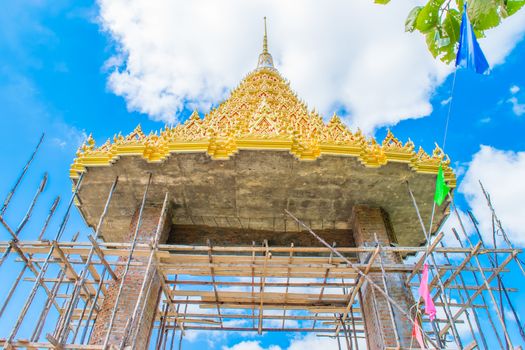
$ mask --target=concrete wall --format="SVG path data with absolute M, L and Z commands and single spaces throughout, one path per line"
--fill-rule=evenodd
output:
M 400 347 L 409 347 L 411 343 L 412 324 L 409 319 L 393 306 L 394 322 L 392 320 L 388 300 L 369 284 L 365 283 L 362 289 L 362 310 L 365 320 L 367 341 L 370 350 L 384 349 L 388 347 L 398 347 L 395 332 L 396 328 L 399 338 Z M 357 246 L 375 246 L 375 236 L 382 246 L 389 246 L 394 237 L 388 222 L 388 216 L 381 209 L 364 206 L 355 206 L 353 210 L 353 220 L 354 236 Z M 405 273 L 396 274 L 389 273 L 386 282 L 389 295 L 408 313 L 414 302 L 411 292 L 405 282 Z M 403 263 L 398 253 L 381 253 L 383 264 L 392 263 Z M 380 287 L 384 289 L 382 273 L 369 273 L 372 280 Z M 359 258 L 363 263 L 368 254 L 361 254 Z M 379 255 L 373 264 L 379 266 Z M 417 342 L 413 342 L 412 347 L 417 347 Z
M 238 246 L 251 246 L 253 241 L 260 246 L 266 238 L 270 246 L 288 246 L 292 243 L 297 247 L 319 247 L 324 246 L 307 231 L 298 231 L 287 232 L 233 228 L 215 227 L 200 225 L 173 225 L 167 243 L 174 244 L 206 245 L 208 238 L 213 245 Z M 327 242 L 331 243 L 336 242 L 337 247 L 355 247 L 352 230 L 348 229 L 320 229 L 315 232 L 323 237 Z
M 133 257 L 131 261 L 142 262 L 142 266 L 131 266 L 126 277 L 117 310 L 108 345 L 120 345 L 124 336 L 127 322 L 131 318 L 137 302 L 143 281 L 146 276 L 147 257 Z M 130 326 L 130 332 L 125 345 L 130 346 L 135 342 L 134 349 L 146 349 L 148 344 L 161 291 L 159 275 L 149 273 L 152 277 L 146 282 L 146 286 L 151 285 L 149 292 L 145 297 L 145 307 L 139 309 L 138 316 Z M 108 330 L 110 321 L 114 308 L 121 280 L 111 282 L 101 309 L 98 314 L 89 344 L 103 344 Z M 151 207 L 144 209 L 142 220 L 139 230 L 137 241 L 141 243 L 148 243 L 155 235 L 162 208 Z M 131 219 L 128 240 L 132 241 L 138 218 L 138 209 Z M 162 243 L 166 241 L 170 229 L 169 218 L 161 226 L 162 233 L 160 242 Z M 124 272 L 124 265 L 115 270 L 117 274 L 121 279 Z M 122 263 L 128 260 L 126 256 L 120 259 Z

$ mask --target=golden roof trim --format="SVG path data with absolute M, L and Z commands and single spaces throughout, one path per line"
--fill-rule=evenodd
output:
M 359 129 L 352 133 L 335 113 L 327 124 L 316 111 L 309 111 L 305 103 L 299 100 L 297 96 L 275 68 L 259 67 L 248 75 L 231 93 L 231 96 L 201 119 L 197 110 L 182 124 L 145 135 L 140 126 L 127 136 L 118 135 L 97 148 L 91 135 L 79 149 L 70 170 L 70 178 L 76 178 L 89 167 L 110 165 L 122 156 L 134 155 L 139 156 L 151 163 L 161 163 L 172 153 L 205 152 L 213 159 L 228 159 L 240 150 L 270 150 L 291 152 L 298 160 L 311 161 L 325 155 L 355 156 L 365 167 L 379 167 L 391 162 L 406 163 L 414 171 L 420 173 L 437 174 L 439 163 L 443 165 L 446 178 L 450 186 L 455 187 L 456 180 L 448 158 L 437 145 L 431 156 L 421 148 L 416 153 L 414 144 L 410 140 L 404 144 L 395 137 L 390 130 L 380 145 L 374 138 L 366 138 Z
M 437 145 L 431 156 L 421 148 L 415 153 L 413 143 L 409 141 L 403 144 L 389 131 L 386 137 L 380 145 L 373 138 L 367 139 L 358 131 L 354 134 L 345 127 L 336 136 L 329 122 L 321 132 L 322 142 L 314 140 L 307 142 L 291 135 L 287 137 L 283 136 L 267 137 L 268 135 L 248 135 L 236 138 L 232 137 L 205 137 L 186 140 L 177 137 L 176 127 L 172 128 L 167 127 L 158 133 L 152 133 L 146 136 L 141 131 L 140 126 L 127 136 L 116 136 L 113 143 L 109 141 L 97 148 L 92 137 L 80 148 L 70 170 L 70 177 L 75 179 L 89 167 L 109 166 L 123 156 L 139 156 L 151 163 L 162 163 L 171 153 L 178 153 L 201 152 L 206 153 L 213 159 L 228 159 L 240 150 L 264 150 L 287 151 L 294 155 L 298 160 L 309 161 L 315 160 L 323 155 L 335 155 L 356 157 L 365 167 L 379 167 L 391 162 L 406 163 L 414 171 L 418 173 L 437 174 L 439 163 L 443 165 L 446 179 L 451 187 L 456 187 L 456 178 L 450 166 L 450 160 Z M 182 131 L 190 128 L 192 122 L 188 121 L 182 125 Z

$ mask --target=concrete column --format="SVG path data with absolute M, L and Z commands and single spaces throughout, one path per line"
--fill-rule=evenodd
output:
M 400 346 L 408 348 L 411 343 L 412 323 L 394 307 L 394 314 L 395 326 L 392 321 L 388 300 L 371 286 L 365 283 L 362 292 L 363 301 L 362 310 L 365 320 L 367 342 L 370 350 L 380 350 L 397 346 L 394 328 L 396 328 L 400 339 Z M 353 211 L 353 227 L 356 246 L 375 246 L 375 235 L 382 246 L 389 246 L 393 237 L 387 215 L 381 209 L 364 206 L 354 206 Z M 386 280 L 389 295 L 408 313 L 414 302 L 411 291 L 405 284 L 405 273 L 388 273 Z M 381 253 L 383 264 L 395 263 L 399 264 L 403 263 L 401 256 L 396 253 Z M 383 289 L 383 281 L 381 271 L 368 274 L 372 280 Z M 368 254 L 360 254 L 359 258 L 363 263 Z M 378 256 L 374 265 L 379 266 L 379 256 Z M 417 342 L 413 341 L 412 347 L 417 347 Z
M 148 257 L 139 257 L 133 256 L 133 262 L 142 262 L 144 266 L 131 266 L 126 277 L 120 298 L 108 345 L 120 345 L 124 336 L 125 328 L 134 311 L 146 273 Z M 130 346 L 135 342 L 135 349 L 147 349 L 157 307 L 161 293 L 159 275 L 155 273 L 146 283 L 146 287 L 151 284 L 144 307 L 139 309 L 138 316 L 130 326 L 130 332 L 125 345 Z M 100 345 L 104 343 L 117 296 L 121 280 L 110 282 L 107 293 L 97 317 L 90 341 L 90 344 Z M 142 222 L 139 229 L 137 241 L 141 243 L 148 243 L 154 238 L 161 212 L 161 207 L 145 207 L 142 216 Z M 160 243 L 164 243 L 167 239 L 169 233 L 171 220 L 170 215 L 166 215 L 166 220 L 161 225 L 161 233 Z M 138 219 L 139 210 L 137 209 L 131 221 L 128 240 L 132 241 Z M 124 265 L 116 269 L 116 273 L 121 279 L 124 272 Z M 128 257 L 121 257 L 120 262 L 126 262 Z

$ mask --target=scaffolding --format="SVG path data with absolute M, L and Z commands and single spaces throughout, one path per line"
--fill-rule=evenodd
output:
M 513 246 L 496 215 L 487 192 L 483 189 L 495 224 L 493 230 L 504 238 L 502 244 L 486 244 L 473 214 L 469 212 L 467 217 L 474 229 L 473 235 L 466 230 L 465 219 L 452 204 L 452 215 L 458 216 L 459 230 L 440 232 L 423 247 L 383 246 L 379 242 L 369 247 L 341 247 L 326 242 L 300 220 L 301 213 L 283 212 L 303 227 L 304 234 L 312 234 L 322 243 L 322 247 L 272 246 L 267 241 L 254 243 L 250 246 L 225 246 L 208 241 L 206 245 L 185 245 L 159 244 L 159 229 L 150 244 L 137 242 L 136 235 L 130 243 L 103 242 L 98 235 L 117 182 L 116 178 L 95 232 L 85 241 L 77 241 L 77 235 L 70 241 L 62 240 L 82 178 L 77 183 L 65 210 L 64 217 L 51 240 L 45 238 L 50 220 L 55 213 L 60 198 L 55 200 L 39 232 L 26 234 L 38 239 L 22 241 L 18 238 L 48 180 L 46 175 L 20 223 L 16 228 L 7 222 L 4 215 L 33 158 L 34 153 L 2 206 L 0 221 L 3 240 L 0 244 L 0 277 L 4 299 L 0 301 L 0 344 L 5 349 L 106 349 L 106 345 L 91 345 L 90 339 L 97 316 L 111 283 L 121 280 L 130 266 L 145 266 L 146 272 L 132 317 L 139 317 L 145 306 L 149 277 L 155 273 L 160 276 L 162 296 L 158 301 L 150 345 L 151 349 L 180 348 L 184 334 L 190 331 L 281 332 L 309 332 L 336 339 L 339 345 L 351 349 L 366 349 L 366 331 L 361 292 L 366 284 L 385 297 L 392 313 L 401 312 L 421 331 L 429 348 L 469 349 L 510 348 L 525 341 L 522 325 L 509 294 L 518 290 L 504 286 L 503 276 L 517 266 L 523 277 L 523 267 L 519 255 L 522 251 Z M 406 284 L 413 292 L 417 302 L 422 266 L 431 255 L 429 288 L 438 311 L 437 318 L 432 322 L 424 313 L 422 304 L 418 303 L 410 310 L 402 310 L 390 296 L 386 283 L 376 283 L 368 277 L 373 273 L 404 275 Z M 404 264 L 384 263 L 382 256 L 387 253 L 396 253 L 406 257 Z M 458 246 L 448 247 L 442 241 L 445 234 L 456 239 Z M 166 193 L 160 222 L 168 200 Z M 16 258 L 5 264 L 12 253 Z M 367 256 L 364 263 L 358 256 Z

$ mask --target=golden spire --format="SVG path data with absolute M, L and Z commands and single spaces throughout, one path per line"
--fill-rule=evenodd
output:
M 263 51 L 259 56 L 257 68 L 274 68 L 273 63 L 273 59 L 271 55 L 268 51 L 267 36 L 267 32 L 266 17 L 264 17 L 264 28 L 263 47 Z
M 267 26 L 266 17 L 264 17 L 264 30 L 263 47 L 263 53 L 268 53 L 267 35 Z

